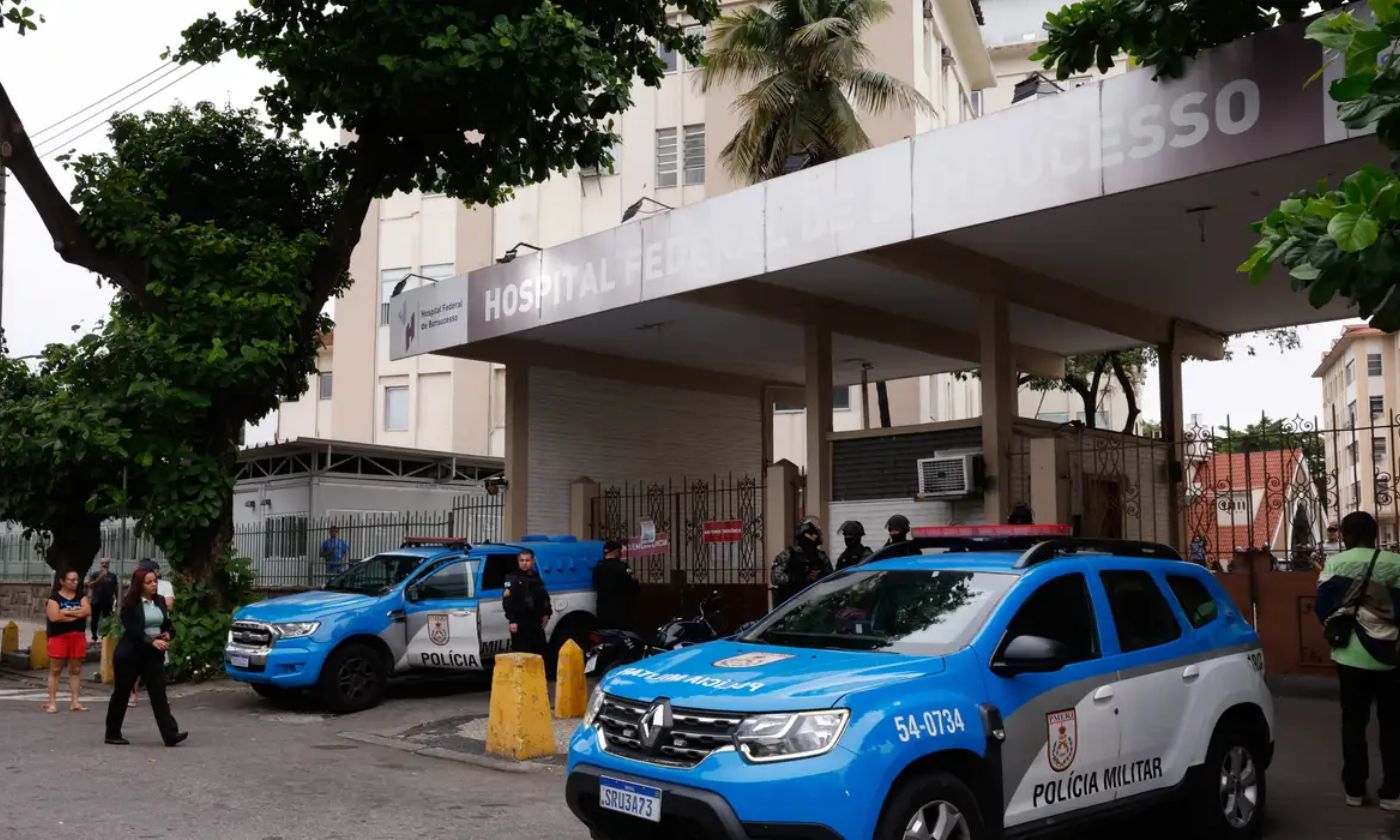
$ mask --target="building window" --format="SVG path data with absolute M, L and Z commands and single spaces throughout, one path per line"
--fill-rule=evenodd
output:
M 677 53 L 664 45 L 658 43 L 657 48 L 657 55 L 663 63 L 665 68 L 664 73 L 669 74 L 674 73 L 678 71 L 678 63 L 679 57 Z
M 703 184 L 705 180 L 705 124 L 696 124 L 684 126 L 684 185 L 696 185 Z
M 688 37 L 694 37 L 698 36 L 703 38 L 705 34 L 705 30 L 703 26 L 697 24 L 685 27 L 685 35 Z M 688 60 L 684 60 L 685 68 L 687 72 L 701 69 L 701 65 L 692 63 Z
M 850 410 L 851 406 L 851 392 L 849 387 L 838 387 L 833 389 L 832 394 L 832 402 L 834 410 Z
M 409 427 L 409 390 L 407 386 L 385 387 L 384 427 L 386 431 L 406 431 Z
M 1384 404 L 1383 397 L 1379 396 L 1371 396 L 1369 399 L 1369 409 L 1372 420 L 1376 420 L 1383 416 L 1384 412 Z
M 418 273 L 425 277 L 439 281 L 449 279 L 453 276 L 454 270 L 454 264 L 450 263 L 423 265 Z
M 1357 414 L 1357 403 L 1353 400 L 1348 404 L 1347 415 L 1348 428 L 1353 428 L 1356 426 Z
M 1367 358 L 1367 372 L 1368 376 L 1381 376 L 1383 372 L 1382 357 L 1381 353 L 1368 353 Z
M 1375 436 L 1372 441 L 1373 451 L 1373 462 L 1378 463 L 1384 463 L 1386 459 L 1387 439 L 1382 436 Z
M 332 399 L 333 391 L 333 374 L 330 372 L 324 372 L 319 375 L 319 400 L 328 400 Z
M 666 128 L 656 130 L 656 175 L 658 188 L 675 187 L 677 183 L 678 170 L 677 129 L 673 128 Z
M 1345 366 L 1345 381 L 1348 385 L 1352 384 L 1355 380 L 1354 360 L 1349 360 Z
M 386 326 L 389 322 L 389 311 L 390 301 L 394 287 L 410 273 L 410 268 L 393 268 L 381 270 L 381 310 L 380 324 Z

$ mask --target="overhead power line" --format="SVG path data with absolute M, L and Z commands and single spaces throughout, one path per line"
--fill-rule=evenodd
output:
M 106 125 L 106 118 L 98 122 L 76 135 L 50 143 L 45 143 L 46 149 L 37 152 L 41 158 L 48 157 L 69 146 L 78 140 Z M 126 113 L 194 74 L 207 65 L 199 64 L 148 94 L 118 110 L 117 114 Z M 166 77 L 162 76 L 157 81 Z
M 40 142 L 44 135 L 75 118 L 97 107 L 150 77 L 171 66 L 174 62 L 166 60 L 163 64 L 74 112 L 51 124 L 31 133 L 32 140 L 36 143 Z

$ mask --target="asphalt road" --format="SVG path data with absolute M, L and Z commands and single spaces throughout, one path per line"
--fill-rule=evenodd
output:
M 527 774 L 505 773 L 350 740 L 341 733 L 389 735 L 421 723 L 486 712 L 487 694 L 482 682 L 419 683 L 396 686 L 387 702 L 375 710 L 348 717 L 325 716 L 310 708 L 287 711 L 273 707 L 236 685 L 178 691 L 174 709 L 190 740 L 174 750 L 161 747 L 148 707 L 133 710 L 124 729 L 132 747 L 108 747 L 101 742 L 103 697 L 92 696 L 92 713 L 46 715 L 37 711 L 37 684 L 0 671 L 0 838 L 229 838 L 233 840 L 300 840 L 304 838 L 582 838 L 586 836 L 562 802 L 563 774 L 554 767 Z M 1375 809 L 1345 809 L 1338 781 L 1337 714 L 1334 702 L 1286 698 L 1278 700 L 1279 754 L 1271 771 L 1266 837 L 1276 840 L 1400 840 L 1400 818 Z M 1180 840 L 1167 815 L 1153 815 L 1077 837 L 1081 840 L 1115 840 L 1124 836 Z

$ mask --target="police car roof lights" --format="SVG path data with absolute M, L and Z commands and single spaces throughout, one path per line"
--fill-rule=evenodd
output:
M 1062 538 L 1042 541 L 1024 551 L 1012 567 L 1018 569 L 1024 569 L 1036 564 L 1052 560 L 1062 555 L 1083 552 L 1091 552 L 1120 557 L 1130 557 L 1144 559 L 1157 559 L 1184 562 L 1178 551 L 1163 544 L 1141 541 L 1092 538 Z
M 471 545 L 465 537 L 440 537 L 406 536 L 401 544 L 400 548 L 429 547 L 439 547 L 451 549 L 464 550 L 470 549 Z

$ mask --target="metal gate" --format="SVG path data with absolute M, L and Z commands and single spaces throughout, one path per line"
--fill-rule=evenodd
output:
M 638 602 L 637 629 L 645 633 L 672 616 L 693 614 L 704 597 L 717 590 L 723 601 L 719 630 L 730 630 L 765 613 L 768 601 L 768 566 L 763 555 L 764 483 L 751 477 L 723 476 L 605 485 L 593 505 L 591 526 L 593 538 L 617 540 L 625 545 L 629 562 L 643 590 Z

